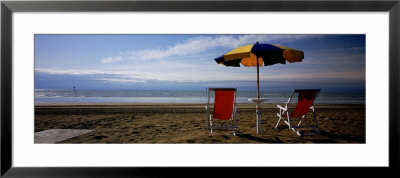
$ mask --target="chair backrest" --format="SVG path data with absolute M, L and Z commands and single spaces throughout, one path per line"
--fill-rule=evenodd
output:
M 293 92 L 292 97 L 294 93 L 298 93 L 298 100 L 295 108 L 290 115 L 290 117 L 300 117 L 304 115 L 309 111 L 311 106 L 313 106 L 313 104 L 320 90 L 321 89 L 295 89 Z
M 213 114 L 213 118 L 219 119 L 222 120 L 226 120 L 230 119 L 233 112 L 236 96 L 236 88 L 209 88 L 209 91 L 215 91 L 214 106 Z

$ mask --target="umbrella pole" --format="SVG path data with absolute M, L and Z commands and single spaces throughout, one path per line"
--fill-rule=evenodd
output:
M 259 63 L 258 56 L 256 56 L 257 60 L 256 58 L 257 62 L 257 99 L 261 98 L 260 97 L 259 94 Z

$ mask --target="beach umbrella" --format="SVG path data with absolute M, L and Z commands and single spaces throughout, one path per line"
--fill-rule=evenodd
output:
M 214 59 L 218 64 L 222 64 L 226 66 L 240 67 L 240 64 L 247 67 L 257 67 L 257 97 L 259 100 L 259 66 L 263 66 L 261 65 L 267 66 L 279 63 L 286 64 L 286 61 L 290 63 L 301 62 L 304 57 L 303 51 L 295 49 L 280 45 L 270 44 L 263 44 L 256 42 L 255 44 L 243 46 L 236 48 L 225 54 L 219 57 Z

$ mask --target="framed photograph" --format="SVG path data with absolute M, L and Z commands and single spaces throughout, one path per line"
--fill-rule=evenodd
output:
M 3 1 L 1 5 L 1 173 L 4 177 L 51 176 L 97 177 L 162 176 L 176 175 L 182 169 L 203 173 L 220 168 L 231 171 L 236 168 L 257 167 L 253 173 L 259 174 L 271 168 L 326 167 L 379 168 L 391 172 L 399 167 L 398 142 L 398 111 L 399 29 L 400 1 L 153 1 Z

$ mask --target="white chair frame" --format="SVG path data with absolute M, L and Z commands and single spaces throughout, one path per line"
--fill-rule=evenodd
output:
M 213 129 L 227 128 L 231 128 L 234 136 L 236 136 L 235 130 L 237 127 L 237 120 L 236 113 L 237 109 L 236 104 L 236 97 L 237 87 L 233 88 L 208 88 L 207 91 L 207 97 L 208 99 L 206 107 L 205 106 L 206 112 L 206 127 L 207 131 L 209 128 L 211 131 L 211 133 L 213 133 Z M 212 124 L 212 120 L 213 116 L 210 113 L 211 108 L 210 107 L 210 95 L 211 91 L 214 91 L 215 93 L 215 90 L 235 90 L 234 101 L 233 109 L 231 117 L 229 120 L 231 121 L 231 126 L 215 126 Z
M 293 130 L 297 135 L 301 136 L 300 132 L 296 129 L 301 128 L 308 128 L 306 127 L 312 128 L 315 132 L 319 134 L 320 132 L 318 129 L 318 121 L 316 117 L 315 106 L 314 108 L 314 103 L 312 105 L 310 108 L 310 109 L 314 115 L 314 120 L 315 124 L 311 124 L 304 120 L 305 116 L 310 112 L 308 112 L 304 115 L 300 117 L 300 121 L 295 125 L 294 126 L 290 120 L 290 115 L 288 105 L 290 102 L 294 94 L 297 92 L 305 91 L 310 90 L 318 90 L 314 99 L 315 102 L 315 100 L 319 93 L 320 89 L 294 89 L 291 95 L 288 100 L 285 104 L 285 107 L 280 106 L 282 105 L 277 105 L 277 106 L 279 109 L 279 113 L 277 113 L 277 115 L 279 119 L 275 127 L 276 129 L 282 119 L 287 126 L 288 124 L 289 129 Z M 308 125 L 304 125 L 300 126 L 300 125 L 303 121 L 305 123 Z M 286 118 L 282 115 L 286 114 L 287 117 Z

